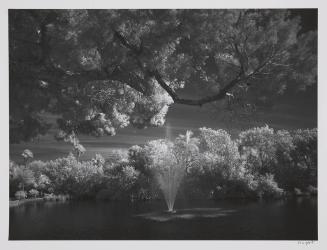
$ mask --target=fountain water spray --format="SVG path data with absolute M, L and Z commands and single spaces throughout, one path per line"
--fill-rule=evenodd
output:
M 171 136 L 170 126 L 171 125 L 167 124 L 166 129 L 166 140 L 159 140 L 154 143 L 152 148 L 154 168 L 154 174 L 158 182 L 160 188 L 163 193 L 168 208 L 168 212 L 174 212 L 174 205 L 178 189 L 184 176 L 186 172 L 187 165 L 190 161 L 190 157 L 193 151 L 189 149 L 194 145 L 191 144 L 195 142 L 190 139 L 192 134 L 190 131 L 186 131 L 186 135 L 182 135 L 176 138 L 177 139 L 173 142 L 170 140 Z M 197 149 L 196 144 L 195 147 Z
M 168 212 L 173 212 L 174 205 L 177 193 L 179 187 L 185 172 L 179 165 L 169 165 L 163 169 L 164 170 L 159 173 L 157 173 L 157 178 L 160 188 L 162 191 L 168 208 Z

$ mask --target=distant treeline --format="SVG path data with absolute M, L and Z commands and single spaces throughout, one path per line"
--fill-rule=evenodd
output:
M 191 132 L 178 136 L 173 142 L 163 139 L 150 141 L 143 146 L 132 146 L 127 153 L 122 151 L 109 159 L 105 159 L 98 153 L 93 159 L 86 161 L 79 161 L 80 152 L 75 151 L 66 157 L 48 161 L 33 160 L 33 152 L 24 151 L 24 164 L 20 165 L 10 161 L 10 197 L 20 199 L 53 195 L 68 195 L 74 198 L 122 200 L 142 200 L 162 198 L 155 176 L 162 166 L 169 164 L 175 164 L 183 167 L 185 171 L 182 183 L 177 197 L 195 199 L 250 198 L 281 197 L 289 195 L 315 195 L 317 191 L 317 129 L 310 129 L 290 131 L 283 130 L 275 131 L 267 126 L 247 130 L 240 133 L 234 141 L 225 130 L 215 130 L 207 128 L 200 128 L 198 137 L 193 137 Z M 172 150 L 169 155 L 166 150 Z

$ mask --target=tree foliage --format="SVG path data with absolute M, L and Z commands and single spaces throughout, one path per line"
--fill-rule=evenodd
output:
M 114 158 L 104 159 L 99 153 L 91 160 L 81 161 L 71 153 L 66 157 L 44 162 L 36 160 L 29 162 L 24 166 L 10 162 L 10 196 L 13 197 L 18 190 L 17 197 L 25 198 L 27 192 L 31 196 L 37 196 L 36 189 L 41 197 L 49 193 L 60 194 L 67 194 L 71 197 L 78 198 L 123 199 L 144 199 L 159 198 L 160 188 L 166 193 L 166 198 L 176 197 L 179 185 L 181 189 L 180 195 L 192 198 L 264 197 L 279 196 L 285 191 L 297 194 L 317 194 L 317 130 L 275 131 L 267 127 L 249 129 L 240 133 L 239 138 L 234 141 L 226 131 L 207 128 L 199 128 L 199 136 L 193 137 L 191 132 L 187 131 L 185 135 L 180 135 L 173 141 L 162 139 L 150 141 L 142 146 L 134 146 L 130 148 L 128 154 L 118 154 Z
M 45 133 L 48 127 L 40 114 L 47 112 L 59 115 L 58 125 L 67 135 L 72 132 L 89 133 L 99 136 L 105 134 L 114 135 L 117 129 L 131 124 L 137 127 L 156 126 L 163 125 L 169 106 L 173 103 L 192 105 L 201 105 L 222 100 L 231 107 L 240 108 L 250 107 L 258 102 L 258 97 L 266 100 L 284 92 L 289 87 L 302 89 L 316 82 L 317 48 L 317 37 L 315 31 L 302 32 L 300 19 L 290 15 L 289 10 L 273 10 L 9 10 L 10 79 L 10 137 L 13 142 L 30 139 L 41 133 Z M 181 97 L 178 90 L 187 87 L 205 90 L 202 97 L 189 99 Z

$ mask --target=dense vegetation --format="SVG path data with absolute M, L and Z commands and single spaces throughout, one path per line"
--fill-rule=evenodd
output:
M 59 137 L 67 137 L 73 133 L 86 133 L 98 136 L 115 134 L 117 130 L 130 124 L 137 127 L 162 126 L 171 103 L 201 106 L 211 102 L 219 107 L 219 111 L 232 109 L 242 113 L 256 110 L 258 106 L 267 106 L 287 90 L 292 91 L 305 89 L 317 82 L 317 33 L 315 29 L 311 30 L 303 29 L 302 20 L 291 11 L 283 9 L 256 9 L 147 10 L 35 10 L 9 10 L 9 59 L 10 141 L 15 143 L 32 139 L 38 135 L 46 133 L 50 126 L 44 118 L 44 113 L 50 113 L 58 116 L 57 124 L 61 130 Z M 190 99 L 186 98 L 177 90 L 184 89 L 193 90 Z
M 173 142 L 163 139 L 151 141 L 142 146 L 134 146 L 129 149 L 127 154 L 122 152 L 109 159 L 104 159 L 100 154 L 88 161 L 78 161 L 80 153 L 75 147 L 67 157 L 45 162 L 32 159 L 34 155 L 28 149 L 23 152 L 24 164 L 18 164 L 10 161 L 10 197 L 21 199 L 28 197 L 42 197 L 50 194 L 61 195 L 68 195 L 75 198 L 91 198 L 115 200 L 120 199 L 129 200 L 162 198 L 155 175 L 158 171 L 158 167 L 168 164 L 183 164 L 185 171 L 178 196 L 182 198 L 242 198 L 279 197 L 290 194 L 317 194 L 317 129 L 289 131 L 276 131 L 267 127 L 254 128 L 241 132 L 235 141 L 226 131 L 206 128 L 200 128 L 195 138 L 190 131 L 176 138 Z

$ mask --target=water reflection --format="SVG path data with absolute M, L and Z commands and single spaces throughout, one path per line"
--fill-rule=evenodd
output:
M 10 208 L 9 239 L 14 240 L 84 240 L 97 239 L 101 240 L 118 239 L 208 239 L 217 240 L 225 239 L 232 240 L 251 240 L 255 239 L 266 240 L 317 240 L 317 199 L 303 197 L 303 199 L 294 199 L 250 202 L 246 201 L 184 201 L 178 200 L 176 206 L 176 213 L 171 214 L 163 211 L 165 208 L 164 201 L 152 202 L 136 202 L 131 204 L 116 202 L 74 201 L 61 202 L 57 201 L 52 201 L 27 204 L 17 207 Z
M 164 211 L 160 211 L 141 214 L 136 215 L 137 217 L 141 217 L 147 219 L 156 221 L 163 222 L 179 219 L 184 219 L 205 218 L 213 218 L 226 216 L 231 214 L 235 212 L 236 210 L 217 208 L 194 208 L 190 209 L 180 209 L 175 211 L 177 212 L 173 213 L 169 213 Z

